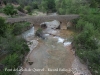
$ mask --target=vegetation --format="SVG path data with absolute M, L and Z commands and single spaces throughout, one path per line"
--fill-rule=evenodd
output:
M 49 12 L 55 12 L 56 8 L 55 10 L 55 1 L 53 0 L 44 0 L 41 2 L 41 6 L 40 4 L 42 11 L 46 12 L 44 11 Z
M 29 14 L 31 11 L 31 6 L 27 5 L 29 6 L 25 6 L 25 8 L 28 12 Z
M 34 9 L 38 9 L 39 7 L 38 8 L 38 3 L 36 2 L 32 2 L 32 8 Z
M 4 36 L 5 32 L 5 31 L 7 28 L 6 23 L 5 25 L 5 21 L 1 16 L 0 18 L 0 36 Z
M 3 8 L 0 8 L 0 13 L 3 13 Z
M 80 16 L 80 18 L 76 20 L 73 21 L 75 25 L 73 28 L 76 32 L 77 34 L 78 35 L 74 37 L 73 42 L 73 46 L 74 46 L 76 50 L 76 54 L 83 60 L 87 62 L 86 63 L 91 71 L 93 75 L 100 75 L 100 20 L 100 0 L 4 0 L 6 5 L 3 10 L 5 14 L 9 15 L 13 16 L 12 15 L 16 14 L 16 11 L 12 5 L 6 4 L 9 3 L 16 3 L 20 5 L 17 9 L 22 12 L 23 12 L 23 8 L 24 8 L 29 12 L 27 13 L 31 13 L 33 9 L 38 9 L 43 12 L 56 12 L 61 15 L 68 14 L 79 14 Z M 11 61 L 13 62 L 13 66 L 15 64 L 14 68 L 15 67 L 16 67 L 21 63 L 17 63 L 16 65 L 15 61 L 20 61 L 19 57 L 21 53 L 22 54 L 25 54 L 24 50 L 28 51 L 25 40 L 24 40 L 21 38 L 16 38 L 15 36 L 20 34 L 22 33 L 24 29 L 28 27 L 28 23 L 15 23 L 12 28 L 11 26 L 6 24 L 4 19 L 2 18 L 0 18 L 0 48 L 3 50 L 9 53 L 9 56 L 4 59 L 2 63 L 3 64 L 7 66 L 7 67 L 11 66 L 13 68 Z M 42 30 L 40 29 L 38 29 L 36 33 L 36 37 L 37 36 L 45 38 L 42 35 Z M 7 72 L 2 72 L 2 74 L 0 75 L 14 75 L 14 73 L 10 72 L 6 74 L 5 73 Z M 2 9 L 0 9 L 0 12 L 2 12 Z M 10 65 L 6 65 L 7 62 Z M 20 30 L 17 30 L 18 29 Z M 15 58 L 12 58 L 13 57 Z M 11 58 L 13 59 L 10 59 Z
M 43 32 L 41 28 L 40 28 L 36 31 L 35 36 L 41 37 L 42 39 L 46 39 L 45 38 L 43 34 Z
M 18 37 L 14 36 L 22 33 L 20 33 L 16 34 L 17 30 L 18 32 L 20 28 L 22 30 L 24 26 L 24 25 L 22 25 L 23 24 L 25 24 L 26 27 L 27 25 L 28 27 L 29 23 L 26 23 L 26 22 L 19 25 L 14 24 L 15 26 L 14 26 L 7 24 L 6 24 L 4 19 L 0 17 L 0 23 L 2 23 L 0 26 L 1 26 L 0 29 L 3 33 L 0 33 L 1 37 L 0 35 L 0 54 L 3 54 L 1 55 L 6 54 L 8 55 L 1 61 L 0 62 L 2 64 L 6 67 L 4 68 L 10 68 L 11 69 L 18 68 L 18 66 L 20 66 L 24 59 L 24 57 L 27 53 L 29 50 L 29 49 L 25 40 L 20 37 Z M 0 72 L 0 75 L 15 75 L 16 71 L 5 71 L 5 69 L 2 69 L 4 70 Z M 15 27 L 17 28 L 16 33 L 15 31 Z M 22 26 L 21 28 L 20 25 L 21 25 Z
M 9 4 L 5 6 L 3 10 L 5 14 L 13 16 L 11 15 L 13 15 L 17 14 L 17 10 L 14 9 L 13 5 Z
M 19 23 L 14 23 L 12 26 L 12 30 L 13 28 L 12 33 L 14 35 L 19 35 L 25 31 L 28 30 L 26 29 L 30 27 L 30 23 L 28 22 L 21 22 Z
M 23 8 L 21 7 L 23 6 L 18 6 L 17 8 L 19 11 L 24 12 Z
M 74 44 L 72 45 L 74 46 L 76 50 L 76 54 L 83 60 L 85 61 L 88 66 L 88 67 L 91 71 L 93 75 L 100 75 L 100 65 L 99 67 L 100 61 L 99 61 L 100 59 L 100 42 L 99 44 L 100 38 L 100 33 L 99 35 L 100 29 L 99 21 L 100 17 L 100 11 L 98 7 L 98 3 L 99 5 L 98 1 L 94 0 L 92 4 L 92 0 L 89 0 L 89 2 L 85 2 L 85 0 L 81 1 L 75 0 L 62 0 L 64 1 L 57 0 L 56 3 L 57 3 L 56 6 L 57 12 L 60 14 L 79 14 L 80 16 L 80 18 L 79 19 L 72 21 L 76 24 L 74 28 L 77 33 L 78 33 L 73 40 Z

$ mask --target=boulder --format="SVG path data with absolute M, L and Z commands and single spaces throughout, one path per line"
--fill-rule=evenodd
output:
M 37 40 L 36 40 L 32 40 L 27 43 L 30 49 L 31 52 L 36 46 L 37 48 L 38 42 Z
M 59 28 L 60 24 L 60 22 L 56 20 L 48 22 L 44 22 L 40 24 L 41 27 L 45 27 L 51 29 L 55 29 Z
M 67 28 L 68 28 L 72 27 L 72 23 L 70 22 L 71 21 L 67 22 Z
M 59 29 L 64 30 L 68 29 L 67 28 L 67 24 L 65 23 L 61 23 L 61 28 Z
M 44 34 L 48 34 L 56 36 L 59 36 L 59 30 L 56 30 L 47 28 L 43 30 L 43 31 Z

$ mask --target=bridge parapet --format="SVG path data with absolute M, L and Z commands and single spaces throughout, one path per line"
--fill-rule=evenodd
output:
M 12 23 L 25 21 L 29 22 L 35 25 L 39 25 L 41 23 L 46 21 L 57 20 L 61 22 L 66 23 L 74 19 L 80 18 L 79 17 L 79 15 L 58 15 L 56 16 L 35 16 L 27 17 L 13 18 L 7 18 L 6 22 L 8 23 Z

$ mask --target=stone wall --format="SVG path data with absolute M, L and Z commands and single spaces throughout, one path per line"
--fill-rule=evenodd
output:
M 57 20 L 63 23 L 67 24 L 67 22 L 72 21 L 70 20 L 76 19 L 80 16 L 78 15 L 59 15 L 55 16 L 30 16 L 26 17 L 14 18 L 7 18 L 6 22 L 8 23 L 12 23 L 25 21 L 30 22 L 30 23 L 35 25 L 39 25 L 44 22 L 48 21 Z M 63 25 L 63 24 L 62 23 L 62 25 Z

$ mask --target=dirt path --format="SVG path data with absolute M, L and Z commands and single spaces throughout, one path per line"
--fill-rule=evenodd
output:
M 0 13 L 0 17 L 6 17 L 8 16 L 3 13 Z

